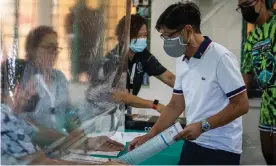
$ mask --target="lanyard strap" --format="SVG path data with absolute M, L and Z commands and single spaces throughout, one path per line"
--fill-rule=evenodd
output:
M 50 99 L 52 109 L 53 108 L 55 107 L 55 101 L 54 97 L 49 90 L 43 78 L 42 79 L 42 75 L 38 74 L 35 75 L 37 76 L 35 76 L 37 80 L 41 85 L 44 89 L 48 95 Z
M 136 63 L 134 63 L 132 67 L 131 73 L 128 69 L 127 72 L 128 70 L 128 74 L 130 79 L 130 83 L 132 86 L 134 78 L 136 69 Z

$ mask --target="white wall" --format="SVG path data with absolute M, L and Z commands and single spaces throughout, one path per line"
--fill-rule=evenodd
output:
M 238 2 L 234 0 L 226 0 L 226 3 L 221 7 L 209 18 L 205 24 L 203 24 L 201 28 L 204 35 L 208 35 L 212 40 L 219 43 L 223 45 L 231 51 L 236 55 L 238 60 L 240 61 L 241 36 L 242 26 L 242 17 L 235 9 L 237 8 L 237 4 Z
M 37 7 L 38 16 L 37 21 L 38 25 L 44 25 L 51 26 L 52 24 L 52 0 L 38 0 L 38 9 Z
M 200 8 L 202 11 L 202 19 L 204 23 L 201 28 L 204 35 L 208 35 L 212 40 L 221 44 L 225 46 L 237 56 L 238 60 L 240 60 L 241 29 L 241 17 L 236 11 L 237 1 L 233 0 L 211 0 L 196 0 L 196 3 L 199 4 Z M 159 33 L 155 29 L 155 25 L 158 18 L 163 11 L 170 5 L 174 3 L 179 2 L 179 0 L 152 0 L 152 11 L 151 34 L 151 53 L 169 70 L 175 74 L 175 59 L 170 57 L 166 55 L 163 49 L 163 42 L 161 38 Z M 169 102 L 172 93 L 172 89 L 153 77 L 150 77 L 150 88 L 142 88 L 139 94 L 140 97 L 151 100 L 158 99 L 161 103 L 166 104 Z M 134 108 L 132 112 L 142 114 L 158 115 L 158 113 L 150 109 L 136 109 Z

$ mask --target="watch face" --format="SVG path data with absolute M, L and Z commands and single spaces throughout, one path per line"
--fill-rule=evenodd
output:
M 209 126 L 208 121 L 206 124 L 206 122 L 202 124 L 202 128 L 205 132 L 206 131 L 210 130 L 210 124 Z
M 154 100 L 153 104 L 157 105 L 159 102 L 158 100 Z

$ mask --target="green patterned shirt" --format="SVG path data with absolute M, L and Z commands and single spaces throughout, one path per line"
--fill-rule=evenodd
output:
M 276 45 L 275 41 L 276 37 L 276 15 L 273 15 L 266 23 L 261 26 L 257 27 L 251 31 L 247 39 L 244 44 L 244 58 L 241 69 L 243 74 L 247 74 L 252 73 L 254 74 L 258 82 L 259 87 L 263 90 L 261 105 L 261 109 L 260 124 L 267 125 L 276 125 Z

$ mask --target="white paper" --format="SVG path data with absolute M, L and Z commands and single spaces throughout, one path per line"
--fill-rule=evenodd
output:
M 72 161 L 85 163 L 90 164 L 101 164 L 110 160 L 106 159 L 107 158 L 99 158 L 91 156 L 86 155 L 82 155 L 76 154 L 70 153 L 72 154 L 69 154 L 65 156 L 64 155 L 61 159 L 63 160 Z
M 148 121 L 151 117 L 152 116 L 141 115 L 137 115 L 132 119 L 135 121 Z
M 116 133 L 112 132 L 107 132 L 103 133 L 96 133 L 88 134 L 87 137 L 93 137 L 91 138 L 101 136 L 106 136 L 113 140 L 118 142 L 124 145 L 126 145 L 126 144 L 123 139 L 123 132 L 114 132 Z
M 146 160 L 147 159 L 163 150 L 172 144 L 175 143 L 175 140 L 173 139 L 177 134 L 183 130 L 183 129 L 178 121 L 177 123 L 167 129 L 140 146 L 124 155 L 119 158 L 119 160 L 133 165 L 138 164 Z
M 110 156 L 114 157 L 119 156 L 117 155 L 121 152 L 119 151 L 113 151 L 109 152 L 99 151 L 87 151 L 85 154 L 84 150 L 78 149 L 71 149 L 69 150 L 71 153 L 78 154 L 82 154 L 91 155 L 95 155 Z
M 142 136 L 148 133 L 142 132 L 124 132 L 123 134 L 123 138 L 124 142 L 127 142 L 125 143 L 130 142 L 134 139 L 139 136 Z
M 124 137 L 124 132 L 117 132 L 111 137 L 109 138 L 115 141 L 124 145 L 126 145 L 126 143 L 123 137 Z

